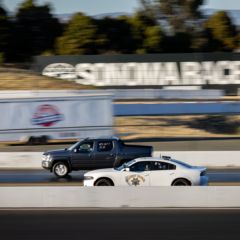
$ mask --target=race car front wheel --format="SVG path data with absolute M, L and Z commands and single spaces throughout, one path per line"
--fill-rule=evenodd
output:
M 98 179 L 95 183 L 94 185 L 97 186 L 113 186 L 113 182 L 109 179 L 103 178 L 102 179 Z

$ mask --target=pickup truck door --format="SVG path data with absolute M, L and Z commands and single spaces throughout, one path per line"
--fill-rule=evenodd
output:
M 121 186 L 149 186 L 150 184 L 150 177 L 149 164 L 151 163 L 142 161 L 141 162 L 137 162 L 132 165 L 129 169 L 129 171 L 124 171 L 122 172 L 121 181 Z
M 112 168 L 115 161 L 116 155 L 116 142 L 111 140 L 99 140 L 95 142 L 96 144 L 96 146 L 94 154 L 94 167 L 97 168 Z
M 72 152 L 71 161 L 72 167 L 74 170 L 81 169 L 91 169 L 93 165 L 94 156 L 93 152 L 94 148 L 94 142 L 92 141 L 84 141 L 86 142 L 81 142 Z

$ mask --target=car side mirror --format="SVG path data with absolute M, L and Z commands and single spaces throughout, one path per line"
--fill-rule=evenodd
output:
M 123 171 L 129 172 L 130 170 L 131 169 L 127 167 L 123 169 L 125 170 Z
M 73 151 L 74 153 L 78 153 L 78 149 L 74 149 Z

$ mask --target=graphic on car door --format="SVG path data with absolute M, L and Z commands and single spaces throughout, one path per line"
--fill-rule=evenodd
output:
M 136 163 L 135 163 L 129 167 L 129 171 L 126 171 L 122 172 L 122 177 L 121 181 L 122 185 L 127 186 L 149 186 L 150 183 L 149 172 L 150 163 L 148 162 L 138 162 Z

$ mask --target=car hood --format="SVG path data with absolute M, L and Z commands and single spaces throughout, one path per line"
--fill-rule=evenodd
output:
M 88 175 L 98 173 L 107 173 L 118 172 L 120 171 L 118 171 L 113 168 L 108 168 L 104 169 L 100 169 L 91 171 L 84 174 L 84 175 Z
M 45 152 L 44 155 L 59 156 L 67 156 L 71 153 L 70 152 L 69 150 L 62 149 L 58 149 L 60 150 L 53 150 Z

